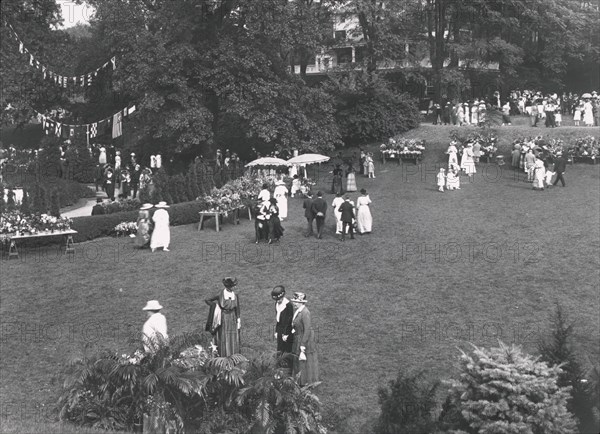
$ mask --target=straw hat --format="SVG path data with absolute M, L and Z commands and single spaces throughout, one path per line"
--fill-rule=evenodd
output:
M 295 292 L 293 298 L 290 300 L 293 302 L 304 303 L 302 304 L 307 303 L 307 301 L 306 294 L 302 292 Z
M 154 206 L 157 208 L 169 208 L 169 206 L 165 201 L 161 201 L 156 205 Z
M 162 306 L 161 306 L 157 300 L 149 300 L 146 305 L 143 309 L 145 311 L 149 311 L 160 310 L 164 307 Z
M 153 208 L 154 205 L 149 203 L 145 203 L 145 205 L 144 203 L 140 209 L 141 210 L 147 210 Z

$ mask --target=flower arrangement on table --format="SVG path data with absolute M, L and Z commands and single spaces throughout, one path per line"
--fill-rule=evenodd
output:
M 73 220 L 66 217 L 60 217 L 50 216 L 46 214 L 24 215 L 19 211 L 4 212 L 0 218 L 0 233 L 6 234 L 13 233 L 27 233 L 34 234 L 42 232 L 46 232 L 65 231 L 70 229 Z
M 397 156 L 421 156 L 425 149 L 425 142 L 423 141 L 412 139 L 398 139 L 390 138 L 387 144 L 380 145 L 380 151 L 386 156 L 390 158 L 394 158 Z
M 594 160 L 600 156 L 600 142 L 599 138 L 591 136 L 576 138 L 574 143 L 570 145 L 569 149 L 569 153 L 576 157 L 588 157 Z
M 137 222 L 122 222 L 115 226 L 114 231 L 117 235 L 118 236 L 124 236 L 135 235 L 137 232 Z

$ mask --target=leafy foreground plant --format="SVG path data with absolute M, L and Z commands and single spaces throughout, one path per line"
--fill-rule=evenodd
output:
M 131 355 L 104 351 L 97 355 L 73 361 L 67 367 L 63 393 L 60 399 L 60 418 L 80 425 L 113 430 L 139 430 L 142 423 L 149 424 L 154 431 L 209 433 L 285 432 L 325 433 L 320 424 L 320 402 L 310 389 L 316 385 L 300 388 L 292 378 L 287 377 L 276 367 L 275 360 L 268 361 L 266 356 L 253 362 L 238 354 L 227 357 L 219 357 L 207 348 L 206 335 L 175 337 L 168 346 L 165 342 L 157 342 L 153 353 L 144 353 L 140 349 Z
M 381 414 L 375 427 L 375 433 L 380 434 L 402 433 L 423 434 L 428 434 L 435 431 L 436 423 L 433 413 L 437 405 L 436 395 L 440 382 L 436 381 L 430 383 L 425 380 L 423 371 L 415 373 L 407 373 L 399 372 L 397 378 L 389 383 L 389 387 L 380 387 L 378 391 Z
M 595 371 L 597 379 L 598 366 L 597 361 L 595 367 L 591 368 L 587 374 L 579 361 L 573 346 L 573 337 L 574 325 L 568 319 L 561 306 L 558 303 L 552 317 L 552 325 L 550 339 L 539 342 L 538 347 L 542 360 L 552 365 L 561 364 L 563 371 L 558 378 L 558 386 L 571 386 L 570 396 L 567 402 L 567 408 L 576 418 L 579 433 L 595 433 L 600 432 L 600 389 L 597 381 L 593 381 Z M 592 377 L 591 381 L 585 377 Z
M 444 406 L 442 417 L 444 432 L 459 434 L 470 433 L 484 433 L 563 434 L 576 433 L 574 419 L 567 409 L 570 387 L 559 387 L 558 378 L 562 371 L 560 366 L 550 366 L 524 353 L 516 346 L 509 347 L 500 342 L 499 348 L 483 349 L 474 346 L 473 354 L 462 353 L 460 379 L 451 381 L 450 395 Z

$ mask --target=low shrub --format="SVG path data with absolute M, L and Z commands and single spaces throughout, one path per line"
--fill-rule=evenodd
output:
M 75 242 L 79 242 L 113 235 L 115 226 L 122 222 L 136 221 L 138 216 L 138 209 L 133 211 L 117 212 L 104 215 L 77 217 L 73 219 L 72 228 L 79 233 L 74 237 Z M 170 217 L 170 225 L 174 226 L 199 223 L 199 213 L 203 208 L 203 201 L 192 201 L 171 205 L 168 210 Z

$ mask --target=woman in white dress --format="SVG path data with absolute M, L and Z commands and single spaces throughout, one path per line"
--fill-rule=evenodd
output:
M 461 169 L 471 178 L 476 172 L 474 161 L 473 143 L 468 143 L 467 147 L 463 151 L 461 162 Z
M 100 165 L 103 165 L 107 163 L 107 159 L 106 148 L 104 147 L 100 147 L 99 162 Z
M 169 215 L 166 209 L 170 207 L 163 201 L 162 201 L 155 205 L 156 210 L 152 218 L 154 225 L 154 229 L 151 236 L 150 246 L 153 253 L 157 248 L 162 247 L 165 252 L 169 251 L 170 238 Z
M 471 124 L 477 126 L 478 124 L 478 107 L 479 103 L 476 99 L 471 108 Z
M 287 194 L 289 191 L 283 181 L 280 180 L 276 182 L 276 186 L 274 190 L 274 197 L 277 201 L 277 206 L 279 210 L 279 216 L 280 220 L 284 220 L 287 216 L 288 212 Z
M 544 163 L 542 159 L 538 156 L 536 156 L 534 167 L 534 175 L 533 190 L 544 190 L 544 184 L 546 173 Z
M 448 164 L 450 165 L 454 164 L 458 164 L 457 152 L 456 143 L 455 141 L 452 141 L 449 146 L 446 152 L 448 154 L 449 158 Z
M 586 100 L 583 106 L 583 121 L 585 126 L 593 126 L 594 124 L 593 110 L 593 106 L 588 98 Z
M 357 210 L 356 214 L 357 218 L 357 231 L 360 235 L 371 233 L 372 229 L 372 216 L 370 210 L 370 204 L 372 203 L 365 189 L 361 189 L 361 196 L 357 200 L 356 206 Z
M 334 215 L 336 220 L 336 234 L 341 234 L 342 232 L 341 210 L 339 212 L 339 208 L 342 203 L 344 203 L 344 200 L 341 193 L 338 193 L 332 202 L 332 206 L 334 211 Z

